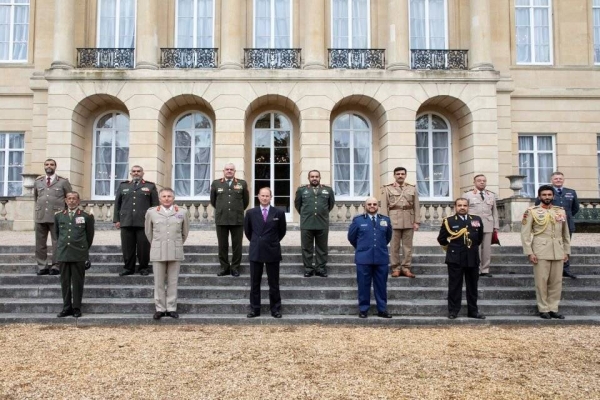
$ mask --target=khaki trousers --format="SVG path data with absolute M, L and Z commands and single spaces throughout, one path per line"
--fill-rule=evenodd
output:
M 59 269 L 59 266 L 56 260 L 57 238 L 54 223 L 35 223 L 35 256 L 39 271 L 40 270 L 48 268 L 47 252 L 48 248 L 47 243 L 48 233 L 51 237 L 52 247 L 52 257 L 50 265 L 53 269 Z
M 410 229 L 393 229 L 393 233 L 391 242 L 390 265 L 392 271 L 410 271 L 411 267 L 412 256 L 413 240 L 414 231 L 411 227 Z M 400 247 L 402 243 L 403 258 L 400 262 Z
M 155 291 L 154 295 L 156 311 L 161 312 L 170 311 L 177 311 L 177 300 L 178 278 L 180 267 L 180 261 L 152 261 L 155 287 Z M 167 280 L 166 289 L 165 286 L 165 279 Z
M 536 293 L 537 306 L 540 313 L 549 311 L 558 312 L 558 306 L 560 301 L 562 289 L 562 284 L 563 260 L 538 260 L 538 263 L 534 265 L 534 274 Z
M 489 273 L 490 266 L 491 260 L 491 248 L 492 232 L 488 232 L 483 234 L 483 240 L 480 247 L 480 258 L 481 262 L 479 270 L 480 273 Z

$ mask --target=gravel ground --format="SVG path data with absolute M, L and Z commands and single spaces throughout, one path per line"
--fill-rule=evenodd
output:
M 2 356 L 0 379 L 0 399 L 7 399 L 360 399 L 600 399 L 600 327 L 563 327 L 523 328 L 519 327 L 381 328 L 308 326 L 264 327 L 198 326 L 172 327 L 100 327 L 84 328 L 32 325 L 0 325 L 0 352 Z

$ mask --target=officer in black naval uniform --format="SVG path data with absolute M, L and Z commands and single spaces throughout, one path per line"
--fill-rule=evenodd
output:
M 121 240 L 124 263 L 124 269 L 119 276 L 131 275 L 135 274 L 136 252 L 139 265 L 139 271 L 142 276 L 150 273 L 149 261 L 150 245 L 145 234 L 145 214 L 148 209 L 159 205 L 158 194 L 155 183 L 143 180 L 144 171 L 141 166 L 136 165 L 131 168 L 132 180 L 122 182 L 118 187 L 115 201 L 113 222 L 116 228 L 121 230 Z
M 211 185 L 210 198 L 211 205 L 215 209 L 214 213 L 217 237 L 218 241 L 218 254 L 220 265 L 220 272 L 216 275 L 225 276 L 230 274 L 233 276 L 239 276 L 239 271 L 242 255 L 243 225 L 244 223 L 244 210 L 249 206 L 249 193 L 247 183 L 243 180 L 235 178 L 235 168 L 234 164 L 229 163 L 224 166 L 224 177 L 213 181 Z M 230 264 L 228 259 L 229 239 L 231 233 L 232 251 L 232 258 Z
M 446 256 L 445 261 L 448 267 L 449 278 L 448 283 L 448 319 L 455 319 L 460 311 L 462 294 L 463 274 L 465 279 L 468 309 L 468 318 L 485 319 L 484 315 L 479 312 L 477 304 L 477 292 L 480 260 L 479 253 L 479 247 L 483 239 L 483 223 L 480 217 L 468 214 L 469 204 L 468 199 L 459 198 L 454 201 L 456 214 L 443 220 L 437 240 L 446 250 Z
M 57 259 L 60 265 L 60 276 L 63 301 L 63 309 L 56 317 L 65 317 L 71 315 L 75 317 L 81 317 L 81 306 L 83 293 L 85 273 L 85 265 L 89 258 L 89 249 L 92 244 L 94 236 L 94 217 L 79 209 L 80 198 L 78 192 L 68 192 L 65 201 L 67 208 L 63 211 L 56 213 L 54 225 L 57 238 Z

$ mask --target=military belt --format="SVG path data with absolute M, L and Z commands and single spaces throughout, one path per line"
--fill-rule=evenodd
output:
M 409 210 L 413 209 L 413 206 L 397 206 L 399 207 L 394 207 L 390 208 L 390 212 L 392 210 Z

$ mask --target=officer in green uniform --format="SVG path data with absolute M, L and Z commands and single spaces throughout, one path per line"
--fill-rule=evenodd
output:
M 54 223 L 57 239 L 57 260 L 60 265 L 60 275 L 63 303 L 63 309 L 56 317 L 65 317 L 71 315 L 75 317 L 81 317 L 81 305 L 83 293 L 85 273 L 85 265 L 89 258 L 89 252 L 94 236 L 94 217 L 77 208 L 80 202 L 79 193 L 72 192 L 67 193 L 65 201 L 67 208 L 63 211 L 56 213 Z
M 239 271 L 242 255 L 243 223 L 244 223 L 244 210 L 249 206 L 249 193 L 246 181 L 235 178 L 235 166 L 229 163 L 224 166 L 224 177 L 213 181 L 211 185 L 210 197 L 210 201 L 214 211 L 216 230 L 218 242 L 218 255 L 221 269 L 217 276 L 225 276 L 230 274 L 233 276 L 239 276 Z M 229 236 L 231 233 L 232 251 L 232 258 L 230 264 L 228 259 L 229 243 Z
M 333 188 L 320 184 L 320 172 L 314 169 L 308 173 L 309 184 L 298 188 L 295 195 L 295 208 L 300 215 L 301 241 L 303 263 L 305 270 L 304 276 L 309 277 L 316 274 L 318 276 L 327 277 L 327 269 L 326 267 L 328 251 L 329 214 L 335 204 L 335 198 Z M 313 253 L 316 246 L 316 263 L 313 268 Z

